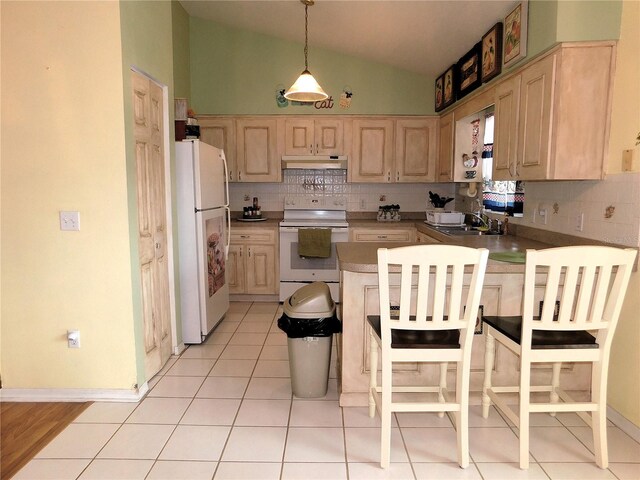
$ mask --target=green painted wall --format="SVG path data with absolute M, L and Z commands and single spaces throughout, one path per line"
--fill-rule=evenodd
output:
M 558 8 L 557 41 L 610 40 L 619 40 L 622 9 L 622 1 L 617 0 L 591 1 L 565 1 L 558 1 Z
M 131 256 L 137 363 L 139 385 L 147 380 L 144 376 L 144 348 L 142 325 L 141 284 L 138 270 L 137 207 L 136 178 L 136 165 L 134 153 L 133 118 L 131 87 L 131 68 L 135 67 L 153 78 L 159 83 L 168 87 L 170 125 L 173 125 L 174 110 L 173 105 L 174 92 L 173 81 L 174 71 L 172 49 L 172 4 L 168 2 L 146 1 L 121 1 L 121 31 L 123 63 L 123 82 L 125 139 L 127 156 L 127 178 L 129 213 Z M 176 283 L 178 282 L 177 243 L 177 233 L 175 229 L 173 233 Z M 172 180 L 174 177 L 174 149 L 171 148 Z M 178 318 L 178 342 L 181 342 L 181 330 Z M 173 213 L 174 219 L 176 214 L 175 209 Z
M 296 79 L 304 67 L 303 44 L 285 41 L 268 36 L 224 26 L 210 21 L 192 17 L 190 21 L 191 73 L 191 105 L 197 113 L 222 114 L 408 114 L 422 115 L 434 113 L 433 100 L 434 79 L 388 66 L 367 61 L 347 55 L 314 47 L 312 41 L 309 48 L 309 68 L 322 87 L 334 100 L 334 108 L 318 110 L 311 106 L 291 106 L 279 109 L 274 98 L 278 88 L 288 88 Z M 339 97 L 345 86 L 350 86 L 354 95 L 351 108 L 342 110 L 338 105 Z
M 190 56 L 189 33 L 189 16 L 180 3 L 174 0 L 172 2 L 172 29 L 173 51 L 173 69 L 174 89 L 175 97 L 180 98 L 191 98 L 190 75 Z

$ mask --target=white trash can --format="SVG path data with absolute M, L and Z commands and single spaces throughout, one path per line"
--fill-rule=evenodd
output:
M 324 282 L 316 282 L 300 288 L 283 303 L 283 314 L 278 323 L 279 328 L 287 333 L 290 371 L 293 394 L 299 398 L 316 398 L 325 396 L 327 391 L 331 356 L 331 350 L 333 334 L 341 331 L 340 323 L 336 316 L 336 307 L 331 297 L 329 288 Z

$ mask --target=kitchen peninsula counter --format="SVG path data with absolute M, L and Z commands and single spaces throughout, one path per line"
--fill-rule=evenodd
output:
M 368 402 L 369 370 L 369 336 L 365 318 L 369 315 L 379 315 L 379 305 L 377 267 L 377 248 L 393 248 L 413 244 L 394 242 L 346 242 L 337 244 L 337 250 L 340 272 L 342 334 L 338 343 L 338 365 L 340 406 L 366 406 Z M 479 315 L 516 315 L 520 313 L 524 278 L 524 264 L 502 262 L 489 259 L 481 298 Z M 524 237 L 486 235 L 453 237 L 442 235 L 442 243 L 456 244 L 476 248 L 484 247 L 494 252 L 521 251 L 548 248 L 554 246 Z M 479 404 L 484 370 L 484 338 L 482 334 L 482 324 L 478 320 L 472 350 L 470 389 L 472 394 L 471 403 Z M 495 385 L 516 384 L 518 376 L 517 358 L 497 343 L 493 377 Z M 439 372 L 434 367 L 416 363 L 403 365 L 400 370 L 394 372 L 394 382 L 400 384 L 414 382 L 418 379 L 426 383 L 437 384 Z M 564 363 L 561 371 L 562 383 L 567 390 L 584 392 L 589 388 L 590 370 L 587 365 Z M 532 375 L 532 384 L 541 383 L 552 373 L 549 366 L 543 365 L 536 368 Z M 391 276 L 391 303 L 398 303 L 398 279 Z M 454 364 L 449 364 L 449 386 L 454 389 Z M 435 237 L 432 228 L 429 234 Z

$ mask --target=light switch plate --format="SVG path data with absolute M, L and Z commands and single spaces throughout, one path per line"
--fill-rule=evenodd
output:
M 60 225 L 60 229 L 64 231 L 80 231 L 80 226 L 79 211 L 59 211 Z

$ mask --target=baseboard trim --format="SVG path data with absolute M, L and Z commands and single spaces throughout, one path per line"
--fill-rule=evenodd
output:
M 611 407 L 607 405 L 607 417 L 610 421 L 627 434 L 631 437 L 637 442 L 640 443 L 640 427 L 637 426 L 621 414 Z
M 20 389 L 4 388 L 0 389 L 0 402 L 74 402 L 97 401 L 122 402 L 138 402 L 145 396 L 149 389 L 148 384 L 145 382 L 141 387 L 130 390 L 110 389 Z
M 186 345 L 183 343 L 177 344 L 174 348 L 173 354 L 177 356 L 178 356 L 186 349 Z

